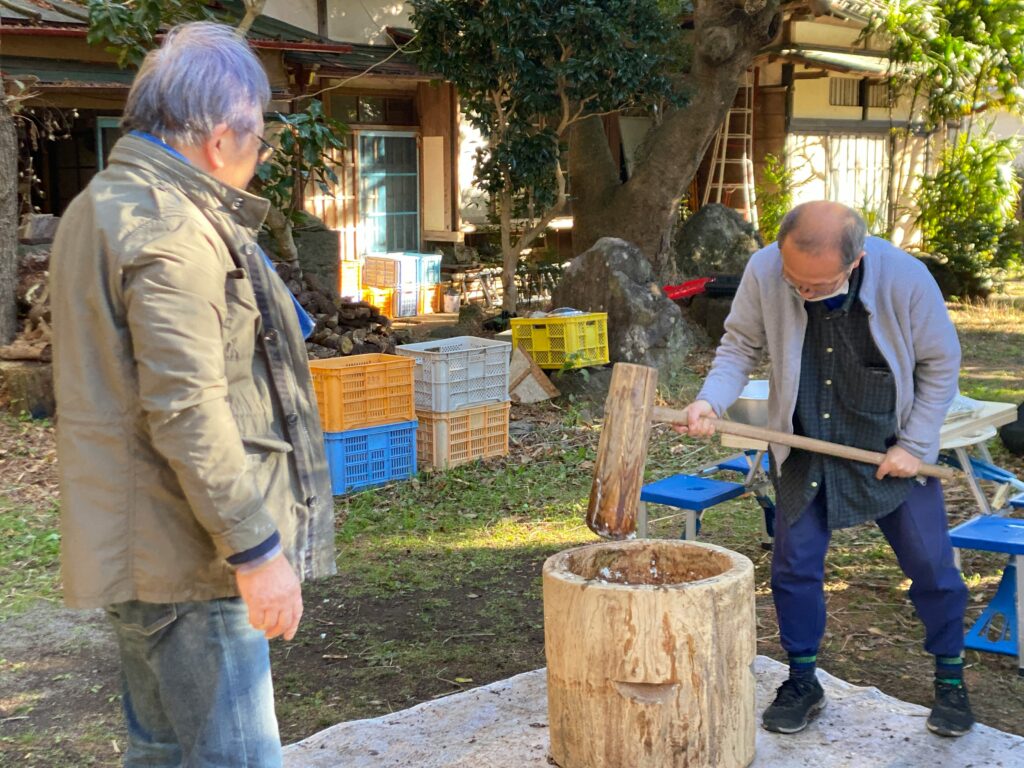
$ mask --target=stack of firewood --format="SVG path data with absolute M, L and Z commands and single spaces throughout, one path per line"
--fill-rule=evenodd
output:
M 279 274 L 300 303 L 317 323 L 307 342 L 307 351 L 311 358 L 324 358 L 367 353 L 393 353 L 396 344 L 404 342 L 392 328 L 390 320 L 381 313 L 379 309 L 367 303 L 339 297 L 336 292 L 325 287 L 315 275 L 304 273 L 296 267 L 282 263 L 276 265 Z
M 23 256 L 19 260 L 16 291 L 17 311 L 20 330 L 10 345 L 0 347 L 0 359 L 49 361 L 52 357 L 51 342 L 52 337 L 48 277 L 49 251 L 34 251 Z

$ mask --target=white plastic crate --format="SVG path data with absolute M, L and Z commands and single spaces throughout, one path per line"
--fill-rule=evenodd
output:
M 435 341 L 397 346 L 396 353 L 416 359 L 414 371 L 414 396 L 417 410 L 448 412 L 479 403 L 508 401 L 509 366 L 511 343 L 468 336 L 463 336 Z
M 395 287 L 393 297 L 393 317 L 409 317 L 417 315 L 419 296 L 419 287 L 415 285 L 411 286 L 403 285 Z

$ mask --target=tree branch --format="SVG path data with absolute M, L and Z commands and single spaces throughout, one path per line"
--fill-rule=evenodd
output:
M 558 190 L 557 200 L 532 227 L 521 235 L 513 249 L 517 260 L 520 254 L 538 237 L 543 233 L 547 226 L 562 210 L 567 202 L 565 177 L 560 162 L 556 162 L 555 173 Z
M 244 38 L 248 33 L 254 22 L 263 12 L 265 6 L 266 0 L 243 0 L 246 11 L 244 16 L 235 31 L 238 36 Z

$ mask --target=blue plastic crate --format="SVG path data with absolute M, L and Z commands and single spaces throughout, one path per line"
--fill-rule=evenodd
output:
M 373 427 L 324 434 L 325 446 L 331 479 L 332 493 L 336 495 L 410 477 L 416 472 L 416 434 L 418 422 L 414 420 Z
M 441 282 L 441 266 L 442 256 L 435 254 L 417 254 L 419 258 L 418 273 L 418 282 L 422 285 L 433 285 Z

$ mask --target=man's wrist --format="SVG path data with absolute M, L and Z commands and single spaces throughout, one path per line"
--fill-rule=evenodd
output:
M 235 568 L 235 572 L 244 574 L 252 572 L 260 568 L 282 554 L 283 550 L 280 544 L 272 550 L 256 559 L 249 561 Z
M 269 537 L 258 545 L 242 552 L 237 553 L 228 557 L 227 562 L 239 572 L 251 571 L 259 567 L 275 557 L 282 552 L 280 534 L 275 530 Z

